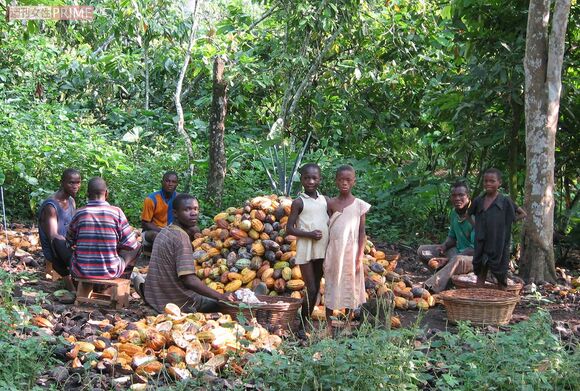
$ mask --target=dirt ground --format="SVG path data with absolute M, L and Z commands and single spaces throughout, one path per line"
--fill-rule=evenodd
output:
M 107 318 L 113 321 L 120 318 L 133 321 L 155 314 L 153 310 L 144 304 L 137 294 L 132 291 L 129 307 L 121 310 L 90 306 L 78 306 L 60 303 L 53 294 L 56 290 L 63 289 L 62 281 L 53 281 L 46 276 L 44 259 L 37 243 L 37 230 L 18 225 L 12 229 L 24 239 L 20 242 L 29 246 L 23 246 L 9 259 L 2 252 L 1 242 L 5 242 L 3 232 L 0 241 L 0 268 L 10 273 L 27 272 L 17 281 L 13 290 L 13 299 L 24 304 L 41 303 L 42 308 L 46 310 L 45 315 L 49 314 L 55 327 L 49 332 L 55 335 L 74 335 L 78 340 L 97 334 L 97 322 Z M 562 277 L 558 285 L 547 284 L 539 286 L 525 286 L 520 300 L 515 309 L 510 323 L 516 323 L 526 319 L 539 308 L 549 311 L 553 320 L 553 329 L 566 342 L 576 346 L 580 340 L 580 292 L 569 292 L 571 288 Z M 441 330 L 455 331 L 456 326 L 448 322 L 444 306 L 439 304 L 427 311 L 409 310 L 405 311 L 397 310 L 395 315 L 400 318 L 402 327 L 409 327 L 417 324 L 431 334 Z M 415 284 L 419 284 L 427 279 L 433 272 L 417 260 L 412 249 L 405 246 L 400 247 L 379 245 L 380 249 L 396 250 L 402 254 L 395 271 L 411 280 Z M 578 278 L 579 270 L 558 269 L 561 277 L 570 276 Z M 148 258 L 140 258 L 138 266 L 146 266 Z M 487 326 L 490 331 L 497 331 L 497 327 Z

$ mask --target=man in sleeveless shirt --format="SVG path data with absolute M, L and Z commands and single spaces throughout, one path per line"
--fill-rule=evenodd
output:
M 61 176 L 60 187 L 57 191 L 41 204 L 39 211 L 39 235 L 42 248 L 46 261 L 52 263 L 54 270 L 62 276 L 67 290 L 72 291 L 76 291 L 70 275 L 70 261 L 72 253 L 66 244 L 65 236 L 70 222 L 75 212 L 76 207 L 75 198 L 80 189 L 81 181 L 81 176 L 79 171 L 75 169 L 66 169 Z
M 141 218 L 143 246 L 151 248 L 156 237 L 159 232 L 173 221 L 172 204 L 177 194 L 176 189 L 178 185 L 178 176 L 176 172 L 172 171 L 167 171 L 163 176 L 161 184 L 162 186 L 160 190 L 150 194 L 145 198 Z

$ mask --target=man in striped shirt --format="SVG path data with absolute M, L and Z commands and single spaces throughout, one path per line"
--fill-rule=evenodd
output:
M 101 177 L 93 177 L 88 184 L 88 196 L 89 200 L 86 206 L 77 210 L 69 226 L 67 234 L 67 241 L 73 250 L 71 262 L 71 272 L 75 278 L 102 279 L 127 278 L 135 263 L 140 249 L 140 245 L 122 210 L 118 207 L 112 206 L 107 202 L 108 192 L 106 183 Z

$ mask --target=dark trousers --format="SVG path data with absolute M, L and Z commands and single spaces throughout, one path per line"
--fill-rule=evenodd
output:
M 70 267 L 72 255 L 72 251 L 67 245 L 65 240 L 56 238 L 51 241 L 52 251 L 55 259 L 49 260 L 52 262 L 53 268 L 57 273 L 64 277 L 70 275 Z

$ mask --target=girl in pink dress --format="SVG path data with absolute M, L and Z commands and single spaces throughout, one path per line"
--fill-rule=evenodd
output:
M 334 310 L 347 309 L 347 329 L 350 329 L 351 312 L 366 301 L 365 295 L 364 274 L 362 263 L 364 247 L 366 241 L 365 222 L 366 215 L 371 205 L 353 196 L 351 192 L 356 180 L 355 171 L 351 166 L 346 165 L 338 168 L 336 174 L 336 184 L 339 190 L 339 195 L 329 201 L 328 206 L 330 216 L 329 227 L 329 241 L 324 264 L 325 290 L 325 301 L 327 322 L 327 332 L 332 336 L 332 327 L 330 319 Z

